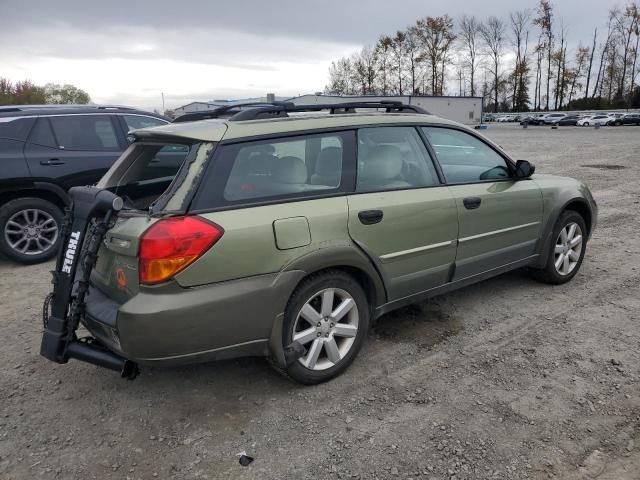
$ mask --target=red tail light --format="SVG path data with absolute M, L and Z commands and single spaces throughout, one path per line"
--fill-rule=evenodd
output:
M 172 217 L 160 220 L 152 225 L 143 235 L 140 245 L 139 254 L 139 276 L 141 284 L 151 285 L 166 281 L 195 261 L 220 239 L 224 232 L 221 227 L 200 217 L 188 216 Z

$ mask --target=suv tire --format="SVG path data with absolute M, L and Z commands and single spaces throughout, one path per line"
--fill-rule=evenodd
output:
M 60 238 L 60 231 L 63 220 L 63 214 L 60 208 L 54 204 L 44 199 L 33 197 L 27 197 L 9 201 L 0 208 L 0 251 L 10 259 L 25 264 L 38 263 L 50 259 L 56 254 Z
M 533 278 L 544 283 L 555 284 L 562 284 L 570 281 L 577 273 L 581 266 L 585 254 L 587 242 L 587 230 L 585 222 L 582 216 L 573 210 L 566 210 L 560 216 L 554 227 L 552 235 L 553 242 L 549 252 L 546 264 L 542 269 L 530 269 Z
M 321 383 L 339 375 L 351 364 L 361 347 L 367 335 L 369 324 L 369 306 L 365 292 L 359 283 L 349 275 L 339 270 L 333 270 L 313 275 L 302 281 L 291 296 L 285 311 L 283 330 L 283 346 L 288 347 L 296 337 L 304 352 L 301 357 L 292 361 L 284 370 L 287 375 L 298 382 L 309 385 Z

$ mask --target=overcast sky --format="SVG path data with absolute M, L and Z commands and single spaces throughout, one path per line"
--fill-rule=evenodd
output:
M 495 14 L 506 19 L 509 11 L 535 8 L 538 0 L 317 0 L 313 1 L 295 0 L 181 0 L 111 0 L 102 2 L 82 0 L 0 0 L 0 75 L 14 80 L 29 79 L 35 83 L 71 83 L 87 91 L 94 102 L 137 105 L 146 108 L 161 108 L 161 91 L 165 94 L 166 108 L 173 108 L 192 101 L 259 96 L 271 91 L 279 95 L 294 95 L 324 90 L 330 61 L 359 49 L 364 44 L 373 44 L 382 33 L 391 34 L 423 17 L 448 14 L 455 18 L 464 13 L 484 17 Z M 594 27 L 605 28 L 608 9 L 623 0 L 554 0 L 555 20 L 563 19 L 571 44 L 590 43 Z

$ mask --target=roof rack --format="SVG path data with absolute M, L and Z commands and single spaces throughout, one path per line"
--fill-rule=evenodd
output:
M 132 110 L 136 108 L 118 105 L 106 105 L 84 104 L 33 104 L 31 105 L 4 105 L 0 106 L 0 112 L 11 112 L 41 109 L 93 109 L 91 108 L 100 109 L 109 109 Z
M 232 117 L 247 107 L 262 107 L 279 106 L 288 102 L 248 102 L 244 103 L 233 104 L 220 106 L 211 110 L 207 110 L 187 113 L 179 116 L 173 120 L 173 123 L 180 123 L 201 120 Z
M 261 102 L 223 106 L 213 110 L 189 113 L 182 115 L 174 120 L 174 123 L 220 118 L 229 118 L 229 121 L 242 121 L 271 118 L 288 117 L 288 113 L 297 112 L 314 112 L 328 110 L 330 114 L 356 113 L 356 109 L 383 109 L 387 113 L 405 113 L 430 114 L 419 106 L 407 105 L 397 101 L 361 101 L 330 104 L 296 105 L 291 102 L 273 102 L 269 103 Z

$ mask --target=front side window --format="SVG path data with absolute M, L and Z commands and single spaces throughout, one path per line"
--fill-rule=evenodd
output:
M 226 152 L 231 158 L 232 165 L 223 192 L 224 202 L 264 199 L 308 193 L 324 193 L 338 190 L 341 185 L 344 151 L 344 138 L 338 133 L 303 136 L 266 142 L 255 142 L 243 145 L 233 146 Z
M 496 180 L 502 180 L 510 178 L 510 171 L 506 160 L 487 144 L 474 136 L 456 129 L 437 127 L 422 127 L 435 152 L 444 174 L 447 183 L 466 183 Z
M 117 138 L 110 116 L 104 115 L 69 115 L 65 116 L 53 116 L 49 118 L 59 147 L 68 150 L 91 151 L 115 151 L 119 150 L 119 146 Z
M 139 115 L 123 115 L 126 124 L 129 132 L 138 129 L 154 127 L 168 124 L 167 122 L 157 118 Z
M 358 133 L 358 158 L 356 191 L 363 192 L 368 192 L 433 186 L 439 184 L 437 174 L 429 155 L 418 133 L 414 127 L 377 127 L 360 129 Z

